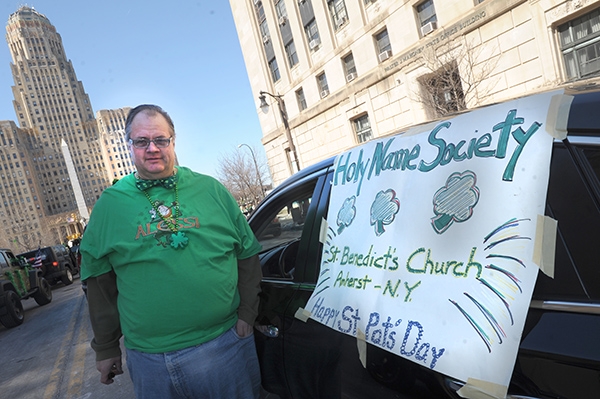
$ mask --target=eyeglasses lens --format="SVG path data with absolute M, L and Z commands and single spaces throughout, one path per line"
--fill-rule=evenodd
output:
M 150 142 L 154 143 L 155 146 L 159 148 L 165 148 L 169 146 L 171 139 L 172 138 L 159 138 L 151 140 L 145 138 L 142 138 L 138 139 L 130 139 L 130 141 L 135 148 L 142 149 L 148 148 L 150 144 Z

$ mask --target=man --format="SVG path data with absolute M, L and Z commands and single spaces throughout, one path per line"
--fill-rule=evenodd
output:
M 140 105 L 130 111 L 126 123 L 126 136 L 137 172 L 124 178 L 105 190 L 95 206 L 80 247 L 82 258 L 81 279 L 86 280 L 90 316 L 94 333 L 91 345 L 96 352 L 97 366 L 103 384 L 112 384 L 114 376 L 123 373 L 119 341 L 122 333 L 127 354 L 127 363 L 137 398 L 257 398 L 260 390 L 260 375 L 253 337 L 253 324 L 258 312 L 258 297 L 261 272 L 257 254 L 261 248 L 234 199 L 221 184 L 214 179 L 175 165 L 175 132 L 172 120 L 162 108 L 154 105 Z

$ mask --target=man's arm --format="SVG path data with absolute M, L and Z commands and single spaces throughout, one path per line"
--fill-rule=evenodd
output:
M 91 277 L 86 280 L 87 284 L 87 295 L 90 318 L 94 333 L 94 337 L 90 343 L 96 354 L 97 369 L 101 374 L 101 382 L 105 384 L 109 384 L 113 382 L 112 377 L 123 373 L 122 369 L 120 344 L 121 332 L 119 314 L 117 306 L 117 302 L 118 292 L 116 282 L 116 275 L 112 271 L 96 277 Z
M 238 315 L 239 319 L 236 326 L 238 334 L 243 337 L 250 334 L 256 318 L 258 316 L 259 302 L 260 284 L 262 277 L 260 262 L 258 254 L 246 259 L 238 259 L 238 288 L 240 296 L 240 305 L 238 309 Z

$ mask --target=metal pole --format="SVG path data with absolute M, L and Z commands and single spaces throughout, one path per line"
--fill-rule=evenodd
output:
M 296 168 L 296 172 L 300 170 L 300 165 L 297 154 L 296 148 L 292 137 L 291 132 L 288 121 L 288 117 L 284 101 L 281 95 L 274 95 L 268 92 L 264 91 L 260 91 L 260 96 L 261 104 L 269 105 L 264 101 L 264 95 L 268 95 L 278 101 L 277 102 L 278 106 L 283 123 L 286 136 L 293 159 L 292 160 L 295 164 Z

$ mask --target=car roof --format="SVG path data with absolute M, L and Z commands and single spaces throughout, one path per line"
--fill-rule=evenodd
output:
M 569 134 L 584 135 L 592 135 L 597 136 L 600 129 L 600 91 L 593 92 L 581 93 L 574 94 L 573 102 L 571 106 L 567 127 Z
M 323 160 L 302 169 L 285 180 L 274 189 L 265 199 L 274 195 L 282 189 L 315 173 L 333 166 L 335 156 Z

